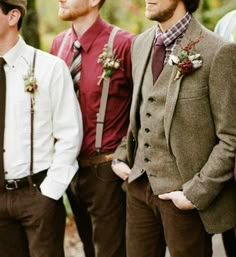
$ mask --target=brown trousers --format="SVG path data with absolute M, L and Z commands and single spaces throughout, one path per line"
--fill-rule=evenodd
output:
M 111 161 L 97 166 L 80 167 L 78 173 L 74 178 L 71 184 L 71 188 L 76 200 L 77 207 L 82 206 L 83 211 L 74 213 L 76 220 L 81 224 L 78 224 L 78 228 L 84 230 L 79 232 L 86 239 L 86 232 L 85 227 L 90 228 L 92 224 L 92 232 L 88 229 L 87 241 L 84 241 L 85 244 L 89 242 L 88 237 L 92 235 L 93 247 L 90 251 L 93 257 L 94 251 L 96 257 L 126 257 L 125 242 L 125 231 L 126 209 L 126 195 L 121 187 L 122 181 L 119 177 L 115 175 L 111 168 Z M 87 253 L 85 257 L 90 257 Z M 89 244 L 85 247 L 88 248 Z M 76 209 L 74 205 L 74 210 Z M 88 217 L 89 214 L 90 220 Z
M 17 190 L 4 192 L 0 194 L 0 257 L 64 257 L 64 251 L 63 247 L 65 224 L 65 209 L 62 200 L 56 201 L 43 196 L 36 187 L 30 186 L 25 187 Z
M 153 194 L 149 183 L 146 174 L 141 176 L 141 177 L 127 185 L 128 190 L 127 207 L 127 257 L 161 257 L 165 256 L 165 249 L 167 244 L 171 257 L 211 257 L 212 253 L 211 236 L 205 231 L 197 210 L 186 211 L 180 210 L 170 201 L 163 201 Z

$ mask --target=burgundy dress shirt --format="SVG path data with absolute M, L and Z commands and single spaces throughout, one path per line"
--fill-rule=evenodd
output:
M 102 64 L 97 62 L 98 56 L 102 53 L 104 45 L 108 42 L 109 36 L 113 26 L 107 23 L 99 17 L 94 23 L 79 39 L 73 29 L 71 34 L 66 43 L 62 52 L 61 58 L 64 59 L 69 67 L 73 56 L 73 42 L 78 39 L 82 47 L 81 77 L 79 84 L 79 100 L 81 107 L 83 117 L 84 133 L 84 137 L 80 156 L 84 158 L 88 157 L 95 153 L 95 145 L 96 123 L 97 114 L 99 110 L 102 88 L 102 86 L 98 86 L 97 84 L 103 71 Z M 104 152 L 115 149 L 119 144 L 122 138 L 126 134 L 129 122 L 129 112 L 132 94 L 131 59 L 130 50 L 133 35 L 125 31 L 119 30 L 115 37 L 113 49 L 114 49 L 118 58 L 121 62 L 121 68 L 115 71 L 110 80 L 110 84 L 108 100 L 106 112 L 101 151 Z M 52 44 L 51 51 L 52 54 L 57 55 L 61 42 L 66 32 L 64 31 L 56 37 Z

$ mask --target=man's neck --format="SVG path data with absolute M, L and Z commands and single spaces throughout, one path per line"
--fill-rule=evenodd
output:
M 0 56 L 2 56 L 6 54 L 11 48 L 13 48 L 18 41 L 19 39 L 19 35 L 15 33 L 11 33 L 7 34 L 4 38 L 0 38 Z
M 159 24 L 160 28 L 164 34 L 164 32 L 165 32 L 178 22 L 180 20 L 183 18 L 187 11 L 182 1 L 180 1 L 179 4 L 176 9 L 172 17 L 168 20 L 164 22 L 160 22 Z
M 98 18 L 99 14 L 98 12 L 94 12 L 87 15 L 84 17 L 80 17 L 76 19 L 76 20 L 72 22 L 73 27 L 78 37 L 80 37 L 93 25 L 97 18 Z

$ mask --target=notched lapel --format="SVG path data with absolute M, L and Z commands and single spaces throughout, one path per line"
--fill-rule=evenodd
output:
M 166 102 L 165 107 L 164 126 L 165 134 L 167 142 L 167 146 L 171 154 L 170 137 L 170 132 L 173 118 L 178 98 L 180 90 L 183 77 L 183 76 L 176 80 L 175 79 L 177 72 L 177 66 L 170 66 L 172 67 L 172 71 L 168 85 L 168 88 Z M 192 17 L 192 19 L 181 42 L 176 48 L 173 54 L 177 55 L 182 48 L 186 46 L 189 42 L 190 39 L 195 39 L 197 34 L 197 36 L 199 36 L 202 30 L 202 26 L 198 23 L 194 17 Z M 191 77 L 191 74 L 187 75 Z
M 132 54 L 132 62 L 137 66 L 137 70 L 133 75 L 137 76 L 135 82 L 134 86 L 132 103 L 131 110 L 131 117 L 135 117 L 137 116 L 137 112 L 139 108 L 140 102 L 140 94 L 142 82 L 143 82 L 144 74 L 146 70 L 152 50 L 152 47 L 155 34 L 155 27 L 152 27 L 149 32 L 141 35 L 137 40 L 140 40 L 134 48 L 135 50 Z M 135 126 L 136 122 L 135 120 L 130 120 L 131 127 L 134 132 L 134 134 L 137 133 L 137 127 Z
M 177 71 L 177 67 L 175 66 L 174 65 L 172 71 L 168 85 L 167 95 L 165 107 L 164 124 L 165 135 L 166 137 L 168 150 L 171 152 L 170 141 L 170 130 L 174 113 L 180 89 L 182 79 L 182 75 L 179 79 L 175 80 L 175 78 Z

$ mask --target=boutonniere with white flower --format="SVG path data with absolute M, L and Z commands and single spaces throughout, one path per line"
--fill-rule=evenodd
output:
M 201 67 L 203 62 L 200 54 L 195 52 L 194 49 L 195 45 L 199 42 L 202 37 L 200 34 L 200 37 L 195 40 L 190 40 L 188 44 L 184 47 L 181 50 L 178 54 L 179 55 L 170 55 L 168 62 L 168 64 L 177 66 L 177 73 L 175 77 L 175 80 L 179 79 L 181 76 L 189 74 L 193 72 Z
M 115 51 L 113 51 L 110 49 L 109 49 L 107 44 L 105 44 L 103 50 L 103 51 L 98 57 L 97 63 L 102 63 L 103 68 L 103 72 L 101 76 L 97 77 L 99 78 L 98 84 L 96 85 L 100 85 L 103 80 L 107 78 L 110 78 L 116 70 L 120 69 L 120 61 L 117 57 Z
M 27 73 L 23 78 L 24 80 L 24 84 L 25 92 L 31 93 L 30 94 L 33 105 L 35 102 L 35 93 L 38 87 L 36 78 L 35 78 L 33 69 L 31 68 L 30 67 Z

